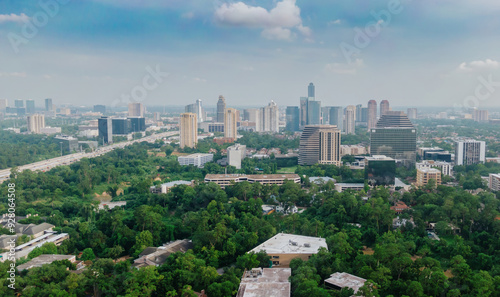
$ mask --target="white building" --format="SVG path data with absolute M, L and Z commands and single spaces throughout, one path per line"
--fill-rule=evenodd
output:
M 268 106 L 262 108 L 261 111 L 261 129 L 256 131 L 279 133 L 279 110 L 277 104 L 273 101 L 270 102 Z
M 228 165 L 236 167 L 237 169 L 241 169 L 241 162 L 246 156 L 246 146 L 244 145 L 236 144 L 227 148 L 228 164 Z
M 453 164 L 446 162 L 441 162 L 429 160 L 423 160 L 425 161 L 416 164 L 416 169 L 432 168 L 436 168 L 440 169 L 443 175 L 446 175 L 451 176 L 453 173 Z
M 485 163 L 486 145 L 484 141 L 468 140 L 459 140 L 455 142 L 455 165 L 469 165 L 481 163 Z
M 183 166 L 189 165 L 193 165 L 199 168 L 203 168 L 205 163 L 207 163 L 213 161 L 213 154 L 206 154 L 196 153 L 198 154 L 187 155 L 189 156 L 178 157 L 178 162 Z
M 494 191 L 500 191 L 500 174 L 490 174 L 489 177 L 489 181 L 488 185 L 491 190 Z
M 159 185 L 161 186 L 154 186 L 150 187 L 150 192 L 156 194 L 164 194 L 168 193 L 170 189 L 176 186 L 181 185 L 185 185 L 192 186 L 194 183 L 194 181 L 173 181 L 171 182 L 166 183 Z
M 40 133 L 43 128 L 45 128 L 45 119 L 44 115 L 40 114 L 35 114 L 27 116 L 27 120 L 28 132 L 37 134 Z

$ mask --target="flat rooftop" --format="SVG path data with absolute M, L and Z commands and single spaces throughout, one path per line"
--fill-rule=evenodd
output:
M 353 289 L 355 294 L 356 294 L 359 289 L 363 286 L 366 281 L 366 279 L 361 278 L 348 273 L 340 273 L 339 272 L 332 274 L 329 278 L 325 280 L 325 283 L 328 284 L 332 285 L 341 289 L 345 287 Z
M 394 161 L 394 159 L 386 156 L 384 155 L 372 155 L 374 156 L 369 156 L 365 157 L 366 160 L 371 161 Z
M 264 296 L 269 297 L 289 297 L 291 292 L 291 285 L 288 280 L 291 275 L 291 268 L 255 268 L 249 271 L 246 271 L 242 278 L 238 292 L 236 296 L 239 297 L 260 297 Z
M 162 184 L 161 186 L 165 186 L 169 188 L 174 186 L 181 185 L 191 185 L 192 182 L 190 181 L 185 181 L 179 180 L 181 181 L 174 181 Z
M 434 168 L 427 168 L 423 167 L 425 168 L 419 168 L 416 170 L 424 173 L 441 173 L 441 170 Z
M 193 154 L 185 156 L 180 156 L 177 158 L 194 158 L 208 156 L 213 156 L 213 154 L 206 154 L 200 153 L 196 153 L 194 154 Z
M 275 174 L 257 175 L 253 175 L 233 174 L 207 174 L 204 179 L 241 179 L 264 180 L 286 179 L 292 179 L 300 178 L 300 176 L 296 174 Z
M 43 254 L 39 256 L 34 258 L 28 262 L 17 267 L 18 271 L 20 271 L 28 269 L 35 267 L 40 267 L 45 264 L 50 264 L 55 261 L 64 260 L 68 260 L 70 261 L 75 259 L 75 255 L 63 255 L 47 254 Z
M 258 253 L 260 251 L 264 251 L 269 254 L 316 254 L 321 247 L 328 249 L 326 242 L 324 238 L 313 237 L 298 235 L 279 233 L 260 245 L 251 250 L 250 252 Z

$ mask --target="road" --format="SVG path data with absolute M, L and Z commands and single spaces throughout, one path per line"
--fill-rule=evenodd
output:
M 107 153 L 115 149 L 124 147 L 135 143 L 144 141 L 152 143 L 159 139 L 172 136 L 178 134 L 178 131 L 174 131 L 170 132 L 155 134 L 138 139 L 109 145 L 98 149 L 92 152 L 88 153 L 80 152 L 82 153 L 76 153 L 54 158 L 25 165 L 18 167 L 19 171 L 29 170 L 34 171 L 42 171 L 44 172 L 61 165 L 68 165 L 78 161 L 83 158 L 93 158 Z M 10 178 L 11 168 L 8 169 L 0 170 L 0 183 L 1 183 Z

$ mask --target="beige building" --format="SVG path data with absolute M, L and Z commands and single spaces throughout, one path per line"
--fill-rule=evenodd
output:
M 142 103 L 129 103 L 128 106 L 128 116 L 133 117 L 144 117 L 145 109 Z
M 192 113 L 184 113 L 180 115 L 180 148 L 188 147 L 193 148 L 197 145 L 197 118 L 196 114 Z
M 289 297 L 291 293 L 291 285 L 288 278 L 291 276 L 291 268 L 254 268 L 251 270 L 245 271 L 240 283 L 240 286 L 236 297 L 254 297 L 258 296 L 281 297 Z
M 440 185 L 441 183 L 441 171 L 437 169 L 433 168 L 421 168 L 417 169 L 417 177 L 416 186 L 420 186 L 419 187 L 427 185 L 430 179 L 434 179 L 436 181 L 436 185 Z
M 344 130 L 345 134 L 355 134 L 355 122 L 356 108 L 354 105 L 350 105 L 346 107 L 344 117 Z
M 341 135 L 340 131 L 336 126 L 328 125 L 309 125 L 305 126 L 300 139 L 299 154 L 298 164 L 302 165 L 327 164 L 332 164 L 337 166 L 341 166 L 341 158 L 340 149 Z
M 237 128 L 238 114 L 236 109 L 232 108 L 227 108 L 226 110 L 225 108 L 224 119 L 224 137 L 227 138 L 231 138 L 235 140 L 237 139 Z
M 256 183 L 267 184 L 282 185 L 285 180 L 289 180 L 299 184 L 301 180 L 299 175 L 295 174 L 278 174 L 256 175 L 251 175 L 229 174 L 209 174 L 205 176 L 205 183 L 213 182 L 224 188 L 227 186 L 231 185 L 232 182 L 236 183 L 246 181 L 250 183 Z
M 43 128 L 45 128 L 45 119 L 43 114 L 35 114 L 27 116 L 27 120 L 28 132 L 37 134 L 40 133 Z
M 295 258 L 300 258 L 305 261 L 309 259 L 311 255 L 316 254 L 320 248 L 324 248 L 328 249 L 325 238 L 312 237 L 292 234 L 279 233 L 270 239 L 250 251 L 251 252 L 257 253 L 264 250 L 270 257 L 273 267 L 277 266 L 286 268 L 289 267 L 290 261 Z

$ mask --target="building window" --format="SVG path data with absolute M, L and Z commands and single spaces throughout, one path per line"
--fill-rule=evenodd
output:
M 279 259 L 279 256 L 272 256 L 273 259 Z
M 279 261 L 272 261 L 273 266 L 279 266 Z

